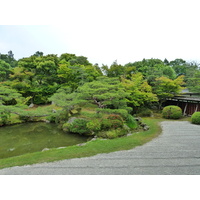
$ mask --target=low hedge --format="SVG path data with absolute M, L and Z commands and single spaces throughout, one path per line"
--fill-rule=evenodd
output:
M 193 114 L 191 118 L 192 123 L 195 124 L 200 124 L 200 112 L 197 112 L 193 113 Z
M 176 106 L 171 105 L 173 106 L 168 106 L 164 107 L 163 111 L 162 112 L 163 117 L 167 119 L 180 119 L 182 116 L 182 109 L 180 107 Z

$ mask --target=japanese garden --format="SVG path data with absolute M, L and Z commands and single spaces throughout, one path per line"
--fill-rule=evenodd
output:
M 110 66 L 104 65 L 92 64 L 86 57 L 68 53 L 64 53 L 59 56 L 54 54 L 50 54 L 46 55 L 42 52 L 38 51 L 34 54 L 27 57 L 16 60 L 12 51 L 7 54 L 0 54 L 0 168 L 11 166 L 28 164 L 40 162 L 46 162 L 71 158 L 88 156 L 108 152 L 129 149 L 147 142 L 159 135 L 160 131 L 159 122 L 164 119 L 177 119 L 182 118 L 183 112 L 180 107 L 172 105 L 165 107 L 167 100 L 176 96 L 186 87 L 191 92 L 200 93 L 200 71 L 198 62 L 188 62 L 180 58 L 170 61 L 151 58 L 128 63 L 124 65 L 119 64 L 115 60 Z M 193 123 L 200 124 L 200 116 L 197 111 L 191 119 Z

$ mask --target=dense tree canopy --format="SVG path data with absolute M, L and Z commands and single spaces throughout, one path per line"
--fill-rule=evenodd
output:
M 0 54 L 0 83 L 7 87 L 5 91 L 9 88 L 14 90 L 23 97 L 28 99 L 27 104 L 33 103 L 36 104 L 45 104 L 53 101 L 61 106 L 67 107 L 73 107 L 81 103 L 88 101 L 92 102 L 102 108 L 111 108 L 132 107 L 133 109 L 137 107 L 147 107 L 158 101 L 162 102 L 168 97 L 175 95 L 184 86 L 188 88 L 192 91 L 200 91 L 199 87 L 200 77 L 199 64 L 194 62 L 189 63 L 182 59 L 177 59 L 170 61 L 166 59 L 163 61 L 159 59 L 143 59 L 142 61 L 130 62 L 124 65 L 119 64 L 115 60 L 110 66 L 104 65 L 100 67 L 96 64 L 90 63 L 86 57 L 68 53 L 64 53 L 59 56 L 54 54 L 44 55 L 44 53 L 39 51 L 29 57 L 19 59 L 15 60 L 13 52 L 9 50 L 8 54 Z

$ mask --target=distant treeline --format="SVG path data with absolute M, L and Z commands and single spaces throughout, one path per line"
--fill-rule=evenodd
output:
M 182 59 L 176 59 L 172 61 L 156 59 L 143 59 L 142 61 L 130 62 L 124 65 L 118 64 L 115 60 L 111 66 L 94 64 L 90 63 L 86 57 L 73 54 L 65 53 L 60 56 L 53 54 L 45 55 L 41 52 L 37 51 L 35 54 L 28 57 L 16 60 L 12 51 L 9 51 L 8 54 L 0 54 L 0 87 L 14 90 L 25 98 L 28 99 L 27 104 L 33 103 L 36 104 L 45 104 L 50 102 L 50 97 L 59 91 L 63 90 L 70 94 L 78 91 L 87 83 L 104 81 L 107 86 L 112 83 L 108 83 L 107 79 L 103 79 L 100 77 L 109 78 L 117 78 L 122 86 L 133 95 L 127 99 L 128 103 L 133 107 L 149 105 L 149 102 L 163 102 L 168 97 L 180 91 L 181 87 L 186 87 L 195 92 L 200 92 L 200 75 L 199 64 L 194 62 L 187 62 Z M 96 86 L 87 85 L 86 89 L 90 90 Z M 2 98 L 0 92 L 0 104 Z M 7 103 L 10 101 L 4 101 L 4 104 Z

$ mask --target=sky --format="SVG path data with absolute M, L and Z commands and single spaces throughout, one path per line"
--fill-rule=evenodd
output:
M 6 54 L 10 50 L 12 50 L 16 59 L 32 55 L 37 51 L 41 51 L 45 54 L 56 54 L 59 56 L 63 53 L 72 53 L 78 56 L 86 56 L 91 63 L 111 65 L 116 60 L 120 64 L 142 60 L 144 58 L 148 59 L 155 58 L 173 60 L 177 58 L 181 58 L 188 61 L 199 61 L 200 33 L 199 22 L 200 16 L 198 0 L 105 0 L 70 0 L 44 1 L 42 0 L 18 1 L 11 0 L 1 3 L 2 7 L 0 14 L 0 53 Z

